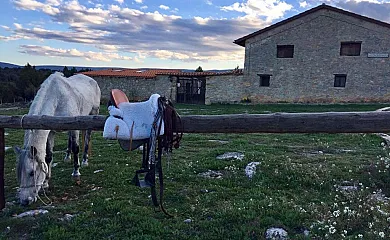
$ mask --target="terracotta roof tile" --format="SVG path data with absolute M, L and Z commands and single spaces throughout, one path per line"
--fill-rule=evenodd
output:
M 180 70 L 166 69 L 150 69 L 146 70 L 138 69 L 104 69 L 106 70 L 101 70 L 85 72 L 81 73 L 88 76 L 100 76 L 121 77 L 133 77 L 148 78 L 152 78 L 156 77 L 157 74 L 169 72 L 170 73 L 176 73 L 181 72 Z
M 242 73 L 242 69 L 238 70 L 229 71 L 223 72 L 206 72 L 208 71 L 200 72 L 182 72 L 181 70 L 163 69 L 150 69 L 146 70 L 138 69 L 104 69 L 106 70 L 101 70 L 85 72 L 80 73 L 91 77 L 96 76 L 119 77 L 129 77 L 150 78 L 154 78 L 158 75 L 182 76 L 205 76 L 228 75 L 232 75 L 230 74 L 241 75 Z
M 236 74 L 234 75 L 239 75 L 243 74 L 242 68 L 238 70 L 234 70 L 221 72 L 210 72 L 206 71 L 202 72 L 180 72 L 162 73 L 158 73 L 158 75 L 164 75 L 181 76 L 208 76 L 227 75 L 231 75 Z

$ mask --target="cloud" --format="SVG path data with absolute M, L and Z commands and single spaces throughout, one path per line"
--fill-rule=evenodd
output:
M 300 7 L 304 8 L 309 5 L 308 4 L 306 1 L 305 1 L 301 1 L 303 2 L 299 2 Z
M 205 0 L 205 3 L 208 5 L 213 5 L 212 1 L 210 0 Z
M 139 8 L 141 9 L 147 9 L 149 7 L 145 5 L 141 7 Z
M 124 0 L 113 0 L 115 1 L 122 5 L 124 2 Z
M 372 18 L 386 22 L 390 22 L 390 0 L 325 0 L 324 3 L 349 11 Z M 313 7 L 318 5 L 318 0 L 305 0 L 306 6 L 303 8 Z
M 165 10 L 169 10 L 170 8 L 168 6 L 164 5 L 160 5 L 159 8 Z
M 234 19 L 216 19 L 208 17 L 197 17 L 188 19 L 172 14 L 163 14 L 157 11 L 153 12 L 125 7 L 114 4 L 96 7 L 87 7 L 76 0 L 66 1 L 56 8 L 60 11 L 52 15 L 46 13 L 52 21 L 69 27 L 58 30 L 54 30 L 44 27 L 31 27 L 15 23 L 9 30 L 12 36 L 0 38 L 7 41 L 19 39 L 54 40 L 69 43 L 80 43 L 100 49 L 104 53 L 94 52 L 100 59 L 107 59 L 119 53 L 135 55 L 133 61 L 142 61 L 146 57 L 169 59 L 188 62 L 193 61 L 205 61 L 209 60 L 222 61 L 232 60 L 243 61 L 244 48 L 231 43 L 236 39 L 265 27 L 270 23 L 258 18 L 241 17 Z M 38 55 L 40 50 L 54 56 L 80 57 L 88 59 L 94 59 L 91 53 L 86 52 L 79 56 L 70 50 L 24 44 L 22 50 L 27 54 Z M 15 6 L 21 5 L 21 1 L 30 1 L 30 7 L 22 8 L 31 11 L 43 11 L 45 6 L 34 0 L 14 0 Z
M 248 0 L 242 3 L 235 2 L 234 4 L 227 6 L 222 6 L 221 9 L 223 11 L 234 11 L 244 13 L 246 14 L 248 18 L 255 18 L 266 17 L 266 21 L 271 21 L 282 18 L 284 16 L 285 12 L 291 10 L 293 6 L 283 1 L 277 0 Z
M 143 0 L 135 0 L 136 3 L 142 4 L 143 2 Z
M 113 60 L 128 60 L 126 61 L 132 60 L 132 57 L 122 56 L 117 53 L 94 52 L 90 51 L 86 52 L 82 52 L 76 49 L 61 49 L 53 48 L 48 46 L 26 45 L 20 45 L 20 52 L 25 54 L 41 56 L 52 57 L 60 57 L 71 58 L 80 57 L 85 59 L 89 61 L 94 60 L 106 62 L 109 62 Z
M 52 16 L 57 14 L 59 13 L 59 9 L 53 6 L 59 5 L 60 3 L 60 1 L 52 0 L 47 1 L 46 4 L 44 3 L 33 0 L 17 0 L 13 2 L 18 9 L 29 10 L 39 10 L 47 14 Z
M 388 22 L 390 22 L 390 2 L 378 1 L 362 1 L 356 0 L 358 1 L 352 1 L 340 2 L 336 3 L 336 6 L 340 7 L 349 11 L 350 11 L 373 18 L 383 21 Z

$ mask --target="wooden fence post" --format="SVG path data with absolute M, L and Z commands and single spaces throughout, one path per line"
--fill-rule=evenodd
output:
M 4 171 L 5 153 L 5 130 L 4 128 L 0 128 L 0 210 L 5 208 L 5 198 L 4 179 Z

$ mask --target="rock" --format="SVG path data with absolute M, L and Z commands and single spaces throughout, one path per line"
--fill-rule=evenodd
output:
M 63 218 L 59 218 L 59 220 L 64 221 L 69 221 L 73 219 L 73 218 L 77 216 L 78 215 L 66 214 L 65 214 Z
M 223 174 L 219 171 L 208 170 L 208 171 L 203 173 L 199 173 L 199 176 L 208 178 L 212 178 L 217 179 L 222 178 Z
M 243 153 L 235 152 L 227 152 L 223 154 L 216 157 L 216 159 L 220 160 L 224 160 L 233 159 L 242 160 L 244 158 L 244 154 Z
M 226 144 L 230 142 L 229 141 L 219 140 L 207 140 L 210 142 L 214 142 L 222 144 Z
M 26 212 L 24 212 L 15 216 L 15 218 L 21 218 L 29 216 L 36 216 L 41 214 L 44 215 L 42 214 L 46 214 L 50 211 L 47 210 L 39 209 L 35 210 L 31 210 Z
M 276 228 L 272 227 L 272 228 L 267 229 L 265 233 L 265 239 L 270 240 L 285 240 L 289 239 L 287 231 L 282 228 Z
M 252 162 L 248 164 L 245 169 L 245 174 L 250 178 L 254 177 L 253 176 L 256 172 L 256 166 L 260 164 L 260 162 Z
M 92 173 L 97 173 L 105 171 L 101 169 L 100 169 L 98 170 L 96 170 Z
M 349 181 L 344 181 L 339 185 L 335 185 L 335 188 L 342 192 L 347 193 L 349 193 L 354 192 L 359 190 L 359 187 L 357 186 L 353 183 Z
M 374 192 L 375 193 L 371 194 L 370 199 L 375 201 L 376 202 L 380 202 L 385 203 L 389 202 L 390 199 L 389 198 L 385 196 L 386 195 L 382 193 L 382 190 L 378 190 L 380 191 Z
M 191 223 L 193 221 L 190 219 L 186 219 L 185 218 L 184 223 Z

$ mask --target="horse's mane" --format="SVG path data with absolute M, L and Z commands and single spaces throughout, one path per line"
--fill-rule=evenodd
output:
M 17 163 L 16 170 L 18 182 L 19 181 L 21 180 L 22 171 L 22 167 L 24 164 L 27 158 L 19 158 L 18 162 Z
M 48 77 L 41 85 L 30 107 L 29 111 L 29 115 L 54 115 L 54 108 L 47 105 L 54 105 L 56 103 L 52 101 L 59 96 L 58 95 L 57 92 L 62 90 L 61 83 L 66 81 L 61 81 L 64 77 L 62 73 L 56 72 Z

